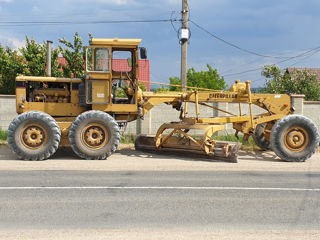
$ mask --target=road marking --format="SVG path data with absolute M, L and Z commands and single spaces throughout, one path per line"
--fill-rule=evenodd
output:
M 269 191 L 303 191 L 320 192 L 320 188 L 285 188 L 251 187 L 191 187 L 179 186 L 175 187 L 169 186 L 125 186 L 121 187 L 113 186 L 60 186 L 26 186 L 24 187 L 0 187 L 0 190 L 73 190 L 71 189 L 77 190 L 104 189 L 108 190 L 117 189 L 122 190 L 120 189 L 127 190 L 236 190 Z

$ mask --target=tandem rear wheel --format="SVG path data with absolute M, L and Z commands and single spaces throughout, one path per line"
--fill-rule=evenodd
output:
M 107 113 L 100 111 L 91 110 L 83 113 L 78 116 L 73 122 L 70 128 L 69 135 L 69 141 L 71 146 L 73 150 L 79 157 L 90 160 L 101 160 L 105 159 L 109 156 L 116 151 L 120 141 L 120 131 L 117 123 L 113 117 Z

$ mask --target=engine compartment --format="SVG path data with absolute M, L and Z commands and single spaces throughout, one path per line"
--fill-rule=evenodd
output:
M 66 83 L 54 83 L 48 82 L 50 83 L 29 83 L 27 87 L 27 101 L 30 102 L 47 102 L 66 103 L 70 103 L 70 95 L 71 97 L 70 88 L 70 84 Z

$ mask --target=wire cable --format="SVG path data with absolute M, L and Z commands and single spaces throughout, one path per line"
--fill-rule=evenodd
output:
M 312 52 L 317 51 L 314 53 L 316 53 L 320 51 L 320 46 L 317 47 L 312 49 L 305 52 L 292 57 L 290 57 L 284 60 L 274 63 L 275 65 L 280 64 L 284 62 L 289 61 L 293 59 L 302 57 L 308 55 Z M 223 77 L 227 77 L 232 76 L 239 75 L 260 70 L 264 67 L 262 65 L 262 67 L 251 69 L 250 69 L 240 72 L 229 74 L 224 75 Z
M 227 41 L 216 35 L 207 30 L 206 29 L 195 22 L 191 20 L 188 21 L 190 22 L 194 25 L 201 30 L 205 32 L 216 39 L 230 46 L 247 53 L 261 57 L 265 58 L 269 58 L 284 59 L 288 58 L 289 57 L 273 56 L 269 55 L 265 55 L 249 50 L 241 47 L 228 41 Z
M 151 23 L 170 22 L 174 22 L 179 21 L 181 20 L 173 19 L 158 19 L 156 20 L 120 20 L 100 21 L 0 21 L 0 26 L 27 26 L 48 25 L 73 25 L 92 24 L 115 24 L 136 23 Z

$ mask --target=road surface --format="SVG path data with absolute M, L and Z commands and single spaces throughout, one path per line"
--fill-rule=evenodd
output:
M 0 239 L 154 239 L 300 239 L 320 239 L 320 176 L 318 155 L 304 163 L 285 163 L 269 155 L 255 159 L 253 155 L 241 155 L 237 164 L 179 157 L 169 155 L 162 156 L 155 154 L 147 155 L 129 150 L 117 152 L 108 161 L 91 161 L 79 160 L 72 155 L 56 155 L 54 159 L 40 162 L 18 161 L 3 147 L 0 154 Z
M 0 171 L 0 231 L 20 231 L 54 229 L 58 230 L 95 229 L 113 230 L 128 229 L 156 229 L 160 230 L 179 229 L 202 231 L 235 230 L 239 231 L 258 230 L 280 230 L 284 231 L 297 230 L 320 230 L 320 173 L 279 172 L 275 173 L 249 172 L 229 172 L 193 171 L 185 172 L 177 171 L 157 172 L 141 171 L 137 172 L 77 171 Z

